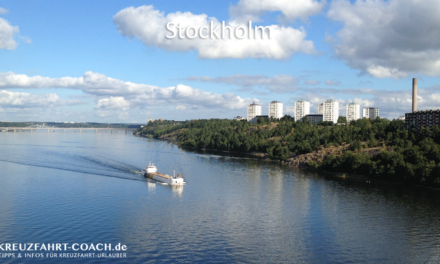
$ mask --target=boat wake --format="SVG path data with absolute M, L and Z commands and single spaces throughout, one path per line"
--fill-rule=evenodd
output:
M 135 178 L 133 174 L 142 174 L 138 170 L 132 169 L 119 169 L 119 171 L 126 172 L 126 176 L 121 174 L 116 171 L 116 173 L 109 170 L 102 170 L 102 168 L 94 168 L 92 169 L 84 164 L 71 166 L 74 164 L 61 164 L 56 162 L 50 163 L 40 161 L 36 160 L 28 160 L 24 161 L 18 160 L 6 159 L 2 158 L 4 159 L 0 159 L 0 162 L 5 162 L 17 164 L 21 165 L 37 167 L 53 169 L 80 173 L 92 175 L 108 177 L 129 180 L 137 181 L 146 182 L 146 179 L 142 178 L 136 177 Z M 131 175 L 127 173 L 132 173 Z

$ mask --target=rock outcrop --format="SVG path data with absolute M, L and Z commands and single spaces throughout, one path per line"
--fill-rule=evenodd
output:
M 305 167 L 309 161 L 313 161 L 319 163 L 323 161 L 326 157 L 332 154 L 337 157 L 341 155 L 345 151 L 350 149 L 350 144 L 344 144 L 337 147 L 332 146 L 328 148 L 322 147 L 315 151 L 311 153 L 297 155 L 293 152 L 291 155 L 285 162 L 285 164 L 290 166 L 297 167 Z M 380 153 L 380 148 L 376 147 L 377 148 L 367 148 L 360 151 L 366 153 L 371 156 L 374 156 Z

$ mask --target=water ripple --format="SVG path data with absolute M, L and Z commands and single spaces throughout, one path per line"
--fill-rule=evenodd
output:
M 123 134 L 97 133 L 32 133 L 0 133 L 0 182 L 0 243 L 13 241 L 24 243 L 120 243 L 128 245 L 127 259 L 116 259 L 111 261 L 123 263 L 386 263 L 434 263 L 440 259 L 440 223 L 439 192 L 407 187 L 401 185 L 371 184 L 334 178 L 316 173 L 285 168 L 273 163 L 265 163 L 253 158 L 205 154 L 181 149 L 170 143 L 138 138 Z M 163 186 L 143 178 L 139 172 L 150 161 L 154 161 L 161 172 L 172 174 L 174 170 L 184 176 L 188 184 L 182 188 Z M 43 263 L 78 262 L 74 259 L 43 259 Z M 104 263 L 108 259 L 80 259 L 86 263 Z M 22 261 L 2 258 L 2 263 L 17 263 Z

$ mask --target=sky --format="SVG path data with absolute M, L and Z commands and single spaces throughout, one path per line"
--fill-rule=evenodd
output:
M 261 104 L 266 115 L 269 102 L 276 100 L 284 103 L 284 113 L 293 116 L 294 101 L 307 99 L 311 104 L 311 113 L 317 113 L 318 105 L 329 98 L 340 102 L 340 115 L 345 116 L 345 106 L 351 102 L 359 103 L 361 107 L 379 107 L 381 117 L 393 119 L 411 111 L 412 78 L 418 78 L 418 110 L 440 109 L 440 2 L 436 0 L 288 0 L 181 1 L 175 0 L 146 1 L 22 0 L 1 0 L 0 5 L 0 121 L 9 121 L 146 123 L 149 118 L 177 120 L 246 117 L 247 105 L 253 102 Z M 234 30 L 247 25 L 268 27 L 271 37 L 248 36 L 233 35 L 210 34 L 210 26 L 221 28 L 222 22 Z M 169 22 L 184 28 L 181 37 L 168 38 L 173 34 L 166 28 Z M 208 27 L 201 36 L 187 37 L 203 26 Z

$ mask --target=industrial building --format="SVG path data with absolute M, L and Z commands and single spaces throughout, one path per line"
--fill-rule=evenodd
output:
M 356 103 L 348 103 L 346 107 L 346 117 L 347 123 L 350 123 L 352 121 L 357 120 L 361 118 L 360 105 Z
M 310 114 L 310 102 L 304 101 L 305 100 L 300 100 L 295 102 L 294 111 L 294 119 L 295 121 L 302 120 L 303 117 L 309 114 Z
M 283 114 L 283 104 L 277 101 L 271 101 L 273 102 L 269 103 L 269 118 L 281 119 L 284 115 Z
M 439 126 L 440 124 L 439 120 L 440 118 L 440 109 L 436 109 L 438 110 L 428 110 L 416 111 L 412 113 L 406 113 L 405 116 L 405 120 L 406 128 L 408 129 L 412 127 L 413 127 L 417 130 L 421 130 L 421 127 L 428 128 L 432 129 L 431 128 L 435 125 Z
M 420 130 L 422 127 L 431 129 L 432 127 L 436 125 L 440 127 L 440 109 L 431 110 L 427 110 L 417 111 L 417 79 L 413 78 L 412 102 L 412 113 L 405 113 L 405 125 L 406 129 L 410 129 L 412 127 L 417 130 Z

